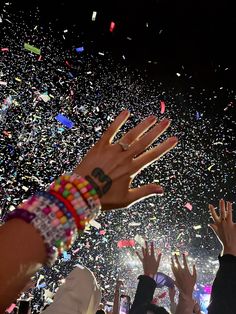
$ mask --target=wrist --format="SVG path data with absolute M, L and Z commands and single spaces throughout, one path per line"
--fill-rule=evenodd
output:
M 232 248 L 228 247 L 225 246 L 222 251 L 221 256 L 229 254 L 230 255 L 236 256 L 236 248 Z
M 186 292 L 182 292 L 180 291 L 179 295 L 179 299 L 180 299 L 184 301 L 193 301 L 194 303 L 194 300 L 192 296 L 192 292 L 191 294 Z
M 154 274 L 144 273 L 144 275 L 149 277 L 153 279 L 154 279 L 155 275 Z

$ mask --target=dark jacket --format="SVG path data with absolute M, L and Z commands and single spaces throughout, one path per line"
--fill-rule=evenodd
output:
M 208 314 L 236 314 L 236 256 L 230 255 L 223 255 L 225 256 L 219 257 L 219 261 L 220 265 L 213 284 L 210 304 L 208 308 Z
M 144 275 L 141 275 L 138 277 L 139 281 L 134 300 L 129 313 L 132 314 L 141 314 L 145 313 L 145 310 L 148 304 L 150 304 L 153 299 L 154 292 L 156 287 L 156 283 L 155 280 L 148 276 Z
M 142 275 L 138 277 L 139 281 L 135 296 L 134 301 L 131 308 L 129 313 L 132 314 L 146 314 L 147 312 L 148 307 L 150 307 L 151 302 L 152 302 L 155 289 L 157 286 L 155 280 L 150 277 L 145 275 Z M 154 308 L 155 306 L 154 314 L 156 311 L 158 307 L 159 312 L 157 313 L 168 313 L 164 308 L 153 305 Z

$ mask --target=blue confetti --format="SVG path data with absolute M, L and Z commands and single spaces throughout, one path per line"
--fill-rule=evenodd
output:
M 73 122 L 68 118 L 65 116 L 61 114 L 59 114 L 54 118 L 57 120 L 67 127 L 70 128 L 72 128 L 74 126 L 74 122 Z
M 83 52 L 84 51 L 84 47 L 77 47 L 79 48 L 75 48 L 76 52 Z

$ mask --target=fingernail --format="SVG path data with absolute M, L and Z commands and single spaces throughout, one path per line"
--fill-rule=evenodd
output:
M 161 186 L 157 186 L 155 190 L 156 193 L 159 194 L 164 194 L 164 190 Z
M 129 110 L 128 109 L 124 110 L 121 114 L 124 116 L 127 116 L 129 114 Z
M 162 125 L 169 125 L 171 121 L 170 120 L 166 118 L 165 120 L 164 118 L 161 122 Z
M 150 122 L 153 122 L 157 120 L 155 116 L 149 116 L 148 119 Z
M 176 137 L 173 137 L 169 138 L 169 141 L 174 144 L 177 143 L 178 143 L 178 138 Z

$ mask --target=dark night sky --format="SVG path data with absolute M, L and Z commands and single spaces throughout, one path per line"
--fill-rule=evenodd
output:
M 25 1 L 17 2 L 12 6 L 13 11 L 16 8 L 30 10 L 38 5 L 41 11 L 42 18 L 55 22 L 58 28 L 69 28 L 73 26 L 84 32 L 85 37 L 95 41 L 96 46 L 110 49 L 119 59 L 124 53 L 128 63 L 137 67 L 144 67 L 152 77 L 164 80 L 168 84 L 196 84 L 194 85 L 214 87 L 222 85 L 229 87 L 234 87 L 235 67 L 235 52 L 234 43 L 236 24 L 235 11 L 230 1 L 203 1 L 140 0 L 82 1 L 38 1 L 34 0 L 29 3 Z M 108 32 L 111 20 L 117 24 L 113 33 Z M 98 11 L 96 22 L 91 21 L 92 11 Z M 176 78 L 175 72 L 186 73 L 186 77 Z M 128 41 L 127 36 L 133 39 Z M 188 80 L 191 75 L 191 81 Z

